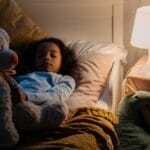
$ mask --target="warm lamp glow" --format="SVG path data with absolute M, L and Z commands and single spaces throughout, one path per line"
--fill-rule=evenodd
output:
M 149 49 L 147 62 L 146 63 L 141 69 L 140 72 L 141 74 L 146 76 L 150 76 L 150 6 L 146 6 L 144 7 L 138 8 L 136 14 L 134 23 L 133 30 L 131 38 L 131 44 L 136 47 L 139 48 L 145 49 Z

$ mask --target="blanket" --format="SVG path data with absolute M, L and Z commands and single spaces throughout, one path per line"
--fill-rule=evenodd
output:
M 63 122 L 61 126 L 51 131 L 44 131 L 33 133 L 31 133 L 21 138 L 20 142 L 16 145 L 15 149 L 19 149 L 17 150 L 24 149 L 30 150 L 39 149 L 45 149 L 70 150 L 68 149 L 74 150 L 72 149 L 78 150 L 76 149 L 85 150 L 117 150 L 118 145 L 119 143 L 115 127 L 118 122 L 118 118 L 113 114 L 103 109 L 97 108 L 92 107 L 92 108 L 87 107 L 85 108 L 79 108 L 71 112 L 70 113 L 67 119 Z
M 144 107 L 147 106 L 150 108 L 150 92 L 142 91 L 136 91 L 135 94 L 128 96 L 125 97 L 121 102 L 119 106 L 118 115 L 119 122 L 117 125 L 117 131 L 120 143 L 119 150 L 150 150 L 150 125 L 144 123 L 144 121 L 141 115 L 139 110 L 144 106 Z

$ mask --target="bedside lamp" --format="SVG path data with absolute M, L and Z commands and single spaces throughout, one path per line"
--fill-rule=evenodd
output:
M 136 13 L 133 29 L 131 37 L 131 45 L 135 46 L 135 47 L 144 49 L 148 49 L 148 57 L 146 62 L 143 67 L 139 70 L 139 74 L 140 73 L 144 76 L 149 76 L 150 78 L 150 6 L 144 6 L 146 7 L 142 7 L 138 8 Z

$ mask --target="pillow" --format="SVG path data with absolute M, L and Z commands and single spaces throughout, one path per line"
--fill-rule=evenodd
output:
M 68 41 L 64 41 L 68 47 L 74 50 L 77 56 L 81 56 L 93 53 L 109 54 L 115 53 L 117 50 L 117 46 L 115 44 L 109 43 L 98 43 L 90 41 L 78 40 L 70 40 Z M 119 50 L 120 52 L 120 49 Z
M 69 42 L 66 42 L 69 47 L 73 49 L 76 53 L 78 60 L 78 68 L 77 68 L 80 74 L 81 78 L 77 83 L 76 89 L 66 101 L 68 105 L 70 110 L 75 109 L 81 107 L 91 107 L 91 106 L 95 107 L 103 91 L 106 84 L 109 73 L 111 70 L 112 65 L 114 60 L 114 56 L 116 48 L 113 44 L 101 43 L 103 44 L 97 44 L 92 42 L 86 41 L 74 41 Z
M 9 34 L 11 39 L 11 47 L 13 47 L 13 49 L 19 47 L 23 44 L 25 44 L 34 40 L 36 40 L 46 37 L 46 33 L 37 25 L 33 22 L 31 18 L 27 16 L 15 1 L 16 0 L 0 0 L 0 27 L 5 29 Z

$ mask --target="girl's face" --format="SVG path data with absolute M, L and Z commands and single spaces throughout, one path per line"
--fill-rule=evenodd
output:
M 59 72 L 61 68 L 62 58 L 61 53 L 59 48 L 56 44 L 48 42 L 44 42 L 40 44 L 37 49 L 35 56 L 35 65 L 37 70 L 41 71 L 52 72 L 57 73 Z

